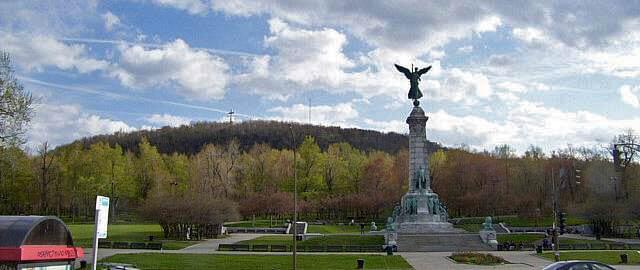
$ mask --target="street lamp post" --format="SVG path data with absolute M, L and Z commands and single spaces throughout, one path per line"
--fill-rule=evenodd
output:
M 297 249 L 297 174 L 296 169 L 297 165 L 296 158 L 296 152 L 295 137 L 292 125 L 290 125 L 291 137 L 292 137 L 293 163 L 294 185 L 294 207 L 293 234 L 294 234 L 292 255 L 293 257 L 293 269 L 296 270 L 297 268 L 297 253 L 296 255 Z
M 559 236 L 557 228 L 557 220 L 558 206 L 557 189 L 555 181 L 555 171 L 553 167 L 552 169 L 552 173 L 551 178 L 552 176 L 553 198 L 553 216 L 554 214 L 553 222 L 553 226 L 552 234 L 553 232 L 554 252 L 554 258 L 556 262 L 559 261 L 560 257 L 559 250 Z

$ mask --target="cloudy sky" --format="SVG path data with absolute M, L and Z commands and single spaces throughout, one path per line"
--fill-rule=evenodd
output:
M 568 145 L 595 145 L 607 143 L 615 134 L 640 126 L 640 3 L 636 1 L 291 1 L 200 0 L 34 1 L 0 1 L 0 49 L 11 53 L 19 80 L 40 99 L 29 136 L 30 146 L 45 141 L 58 145 L 89 135 L 187 124 L 192 121 L 222 121 L 230 109 L 237 113 L 237 120 L 260 119 L 289 120 L 405 133 L 408 129 L 404 121 L 412 106 L 407 97 L 408 81 L 394 69 L 393 63 L 434 67 L 422 80 L 421 87 L 426 94 L 421 103 L 430 118 L 427 124 L 428 139 L 450 146 L 468 145 L 476 149 L 491 149 L 498 144 L 510 144 L 521 152 L 533 143 L 548 151 Z

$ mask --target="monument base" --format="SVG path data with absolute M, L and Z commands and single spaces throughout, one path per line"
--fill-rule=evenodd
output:
M 461 229 L 454 228 L 452 224 L 447 222 L 423 222 L 417 221 L 415 222 L 407 222 L 397 223 L 396 228 L 396 232 L 403 234 L 423 234 L 446 233 L 464 233 L 465 231 Z

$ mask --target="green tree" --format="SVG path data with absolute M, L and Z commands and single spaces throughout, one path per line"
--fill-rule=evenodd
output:
M 17 147 L 10 147 L 6 148 L 0 148 L 0 215 L 30 214 L 33 209 L 32 205 L 33 197 L 33 189 L 27 188 L 36 185 L 35 179 L 31 168 L 32 164 L 30 158 L 22 150 Z
M 139 154 L 135 161 L 135 172 L 138 189 L 137 193 L 142 199 L 146 199 L 150 194 L 152 192 L 159 194 L 169 190 L 171 186 L 168 186 L 168 175 L 163 158 L 159 152 L 158 152 L 156 147 L 152 146 L 146 138 L 143 138 L 139 146 Z
M 0 52 L 0 147 L 5 147 L 9 145 L 17 145 L 23 143 L 23 137 L 26 127 L 32 116 L 33 110 L 32 104 L 33 100 L 31 94 L 24 90 L 23 86 L 15 78 L 10 59 L 9 54 L 4 52 Z
M 297 164 L 298 192 L 304 196 L 310 195 L 316 192 L 322 191 L 326 187 L 323 179 L 325 158 L 314 138 L 310 136 L 306 136 L 304 142 L 299 147 L 297 151 L 298 157 Z

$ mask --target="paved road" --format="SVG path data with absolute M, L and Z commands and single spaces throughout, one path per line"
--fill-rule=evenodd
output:
M 418 253 L 408 252 L 406 253 L 398 253 L 417 270 L 454 269 L 507 269 L 541 269 L 550 263 L 549 261 L 530 255 L 530 252 L 489 252 L 492 254 L 502 257 L 513 264 L 494 266 L 477 266 L 461 264 L 458 264 L 447 258 L 452 252 L 438 252 Z
M 526 269 L 530 270 L 535 269 L 541 269 L 545 266 L 551 263 L 551 262 L 533 255 L 531 252 L 517 252 L 513 251 L 509 252 L 501 252 L 495 251 L 490 253 L 503 258 L 512 263 L 498 266 L 477 266 L 461 264 L 458 264 L 447 258 L 452 253 L 448 252 L 409 253 L 398 253 L 417 270 L 437 270 L 441 269 L 445 270 L 490 269 L 514 269 Z M 640 266 L 631 266 L 615 265 L 614 268 L 623 270 L 640 269 Z

